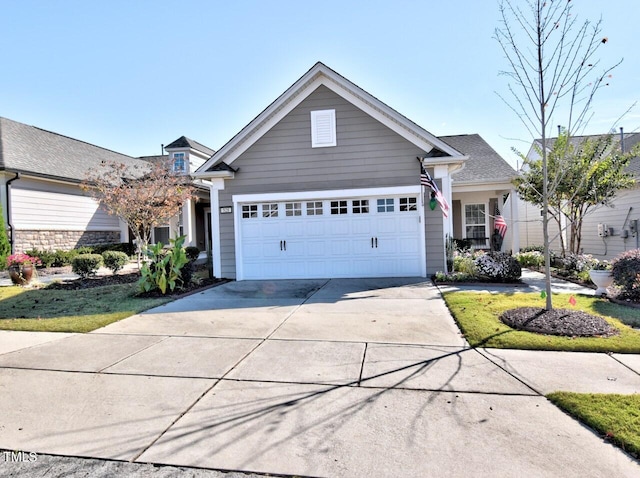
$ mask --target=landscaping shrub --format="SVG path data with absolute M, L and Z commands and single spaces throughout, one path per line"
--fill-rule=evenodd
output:
M 544 246 L 542 245 L 532 245 L 534 246 L 529 246 L 522 248 L 520 248 L 520 253 L 535 252 L 539 252 L 544 255 Z
M 148 292 L 158 289 L 162 294 L 166 294 L 167 290 L 173 291 L 183 283 L 181 270 L 189 262 L 183 246 L 186 236 L 181 236 L 176 239 L 170 239 L 171 247 L 167 251 L 163 250 L 163 244 L 159 242 L 145 252 L 151 260 L 142 267 L 141 272 L 142 276 L 139 282 L 140 289 L 144 292 Z
M 114 275 L 126 265 L 129 259 L 129 257 L 124 252 L 114 251 L 106 251 L 101 254 L 105 266 L 112 271 Z
M 635 301 L 640 301 L 640 249 L 633 249 L 625 252 L 616 257 L 612 262 L 612 274 L 614 278 L 614 283 L 621 288 L 621 294 L 622 298 L 629 299 Z
M 7 256 L 11 254 L 11 249 L 10 244 L 8 239 L 3 214 L 2 205 L 0 202 L 0 270 L 4 270 L 6 266 L 6 260 Z
M 198 248 L 194 246 L 190 246 L 185 248 L 185 250 L 187 257 L 189 261 L 194 261 L 198 259 L 200 252 L 199 248 Z
M 476 274 L 476 268 L 474 258 L 471 252 L 467 251 L 468 252 L 458 253 L 454 254 L 453 265 L 454 263 L 453 271 L 459 273 L 463 273 L 468 275 L 472 275 Z
M 93 253 L 101 254 L 107 251 L 115 251 L 122 252 L 126 254 L 130 257 L 135 254 L 135 245 L 128 243 L 114 243 L 112 244 L 104 244 L 92 246 Z
M 470 239 L 457 239 L 453 239 L 455 246 L 455 248 L 459 251 L 464 251 L 469 250 L 471 249 L 473 245 L 473 241 Z
M 53 263 L 55 259 L 55 253 L 52 251 L 47 251 L 35 249 L 31 249 L 24 252 L 30 256 L 37 257 L 40 259 L 41 267 L 52 267 Z
M 94 276 L 101 265 L 103 264 L 103 259 L 101 255 L 95 254 L 77 254 L 72 260 L 72 271 L 84 279 L 90 276 Z
M 77 252 L 73 251 L 56 250 L 54 253 L 54 261 L 52 265 L 54 267 L 61 267 L 65 266 L 72 265 L 73 258 L 77 256 Z
M 73 251 L 77 254 L 94 254 L 96 253 L 93 247 L 91 246 L 83 246 L 73 249 Z
M 533 251 L 522 252 L 516 255 L 515 257 L 519 264 L 523 267 L 544 267 L 544 256 L 542 252 L 535 250 L 531 250 Z
M 591 255 L 568 253 L 565 257 L 560 259 L 563 268 L 568 275 L 578 275 L 578 273 L 588 271 L 590 268 L 593 261 L 593 257 Z
M 521 276 L 521 267 L 517 260 L 512 256 L 506 253 L 499 252 L 495 252 L 490 254 L 484 254 L 475 259 L 475 264 L 478 275 L 493 281 L 504 282 L 510 282 L 519 280 Z

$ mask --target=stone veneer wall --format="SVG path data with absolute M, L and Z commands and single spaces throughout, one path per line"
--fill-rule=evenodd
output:
M 14 230 L 15 252 L 22 252 L 33 249 L 46 250 L 69 250 L 83 246 L 120 243 L 120 231 L 62 231 L 56 230 L 52 231 L 40 230 Z

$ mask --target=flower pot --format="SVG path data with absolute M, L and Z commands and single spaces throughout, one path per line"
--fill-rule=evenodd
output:
M 33 275 L 34 270 L 34 266 L 30 265 L 13 265 L 8 267 L 8 271 L 11 279 L 14 284 L 19 285 L 24 285 L 28 284 L 31 280 Z
M 607 288 L 612 285 L 613 281 L 613 277 L 610 270 L 590 270 L 589 274 L 592 281 L 597 287 L 595 294 L 596 296 L 608 293 L 607 292 Z

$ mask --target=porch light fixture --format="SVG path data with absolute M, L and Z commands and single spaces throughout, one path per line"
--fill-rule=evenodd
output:
M 436 196 L 434 192 L 431 193 L 431 198 L 429 202 L 429 206 L 432 211 L 434 210 L 437 205 L 437 203 Z

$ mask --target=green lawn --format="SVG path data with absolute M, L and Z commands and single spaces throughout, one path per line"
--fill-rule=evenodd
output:
M 138 298 L 134 296 L 137 291 L 137 285 L 133 283 L 98 287 L 81 290 L 64 290 L 30 289 L 18 287 L 0 287 L 0 329 L 11 330 L 61 332 L 88 332 L 148 309 L 169 302 L 170 298 Z
M 620 335 L 607 338 L 577 338 L 543 335 L 530 332 L 514 330 L 501 322 L 498 317 L 506 310 L 521 307 L 544 307 L 546 301 L 537 293 L 509 293 L 495 294 L 457 291 L 443 293 L 444 298 L 452 314 L 471 346 L 478 347 L 541 350 L 634 353 L 640 353 L 640 330 L 632 329 L 629 325 L 640 326 L 640 310 L 616 304 L 594 297 L 575 295 L 577 303 L 574 307 L 568 303 L 569 294 L 554 294 L 553 299 L 554 307 L 569 309 L 573 308 L 604 317 L 610 324 L 620 330 Z
M 552 402 L 568 413 L 603 435 L 603 436 L 630 453 L 640 457 L 640 394 L 628 395 L 604 394 L 585 394 L 566 392 L 555 392 L 547 396 Z

